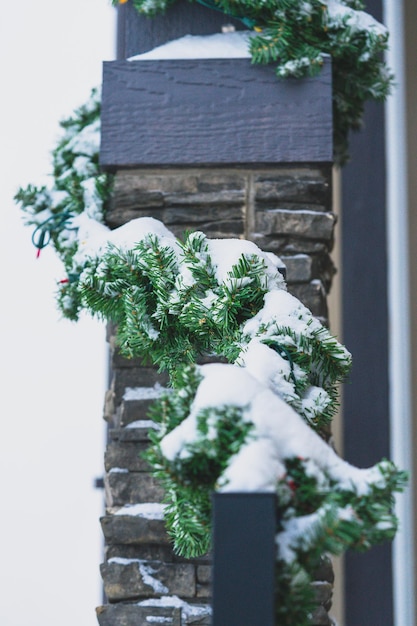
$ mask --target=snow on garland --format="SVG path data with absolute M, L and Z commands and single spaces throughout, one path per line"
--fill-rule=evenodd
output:
M 278 268 L 280 259 L 244 239 L 209 240 L 202 232 L 190 233 L 182 243 L 160 222 L 151 218 L 138 218 L 113 231 L 101 231 L 84 252 L 85 267 L 79 279 L 83 306 L 93 314 L 117 322 L 120 351 L 130 357 L 145 357 L 170 371 L 172 389 L 153 404 L 152 418 L 160 426 L 150 434 L 152 444 L 146 456 L 165 489 L 165 519 L 177 553 L 190 557 L 204 554 L 210 548 L 211 491 L 276 491 L 283 520 L 277 530 L 279 624 L 306 626 L 312 601 L 311 579 L 323 553 L 338 554 L 349 548 L 362 550 L 394 537 L 398 523 L 393 508 L 393 495 L 404 488 L 407 476 L 386 459 L 370 469 L 360 470 L 341 460 L 319 434 L 334 412 L 337 402 L 336 383 L 345 377 L 351 365 L 351 355 L 295 296 L 289 294 Z M 195 365 L 198 356 L 214 356 L 229 362 Z
M 100 127 L 100 109 L 101 95 L 99 89 L 94 89 L 86 103 L 73 112 L 73 116 L 61 122 L 62 135 L 52 154 L 53 164 L 53 185 L 38 187 L 31 184 L 24 188 L 19 189 L 15 197 L 25 213 L 25 224 L 36 227 L 31 239 L 39 252 L 51 241 L 63 263 L 66 274 L 58 284 L 57 301 L 63 316 L 71 320 L 77 320 L 82 307 L 78 291 L 78 277 L 83 268 L 83 261 L 78 256 L 78 249 L 83 246 L 86 224 L 92 223 L 97 231 L 103 219 L 106 203 L 112 187 L 112 176 L 101 172 L 99 165 Z
M 51 190 L 30 186 L 16 195 L 28 215 L 28 223 L 36 226 L 34 241 L 40 250 L 50 237 L 69 275 L 60 285 L 59 305 L 65 316 L 75 320 L 82 309 L 117 323 L 119 349 L 129 357 L 141 356 L 170 371 L 172 388 L 155 403 L 151 414 L 158 427 L 151 434 L 152 444 L 146 456 L 166 489 L 165 518 L 176 552 L 189 556 L 205 553 L 210 548 L 211 494 L 213 490 L 275 491 L 283 518 L 277 530 L 279 624 L 306 626 L 312 602 L 311 580 L 322 553 L 338 554 L 349 548 L 364 550 L 395 535 L 398 522 L 393 508 L 395 492 L 403 490 L 407 476 L 386 460 L 367 470 L 356 469 L 338 457 L 321 436 L 337 407 L 336 383 L 344 379 L 350 369 L 351 355 L 299 300 L 289 294 L 278 268 L 280 259 L 245 240 L 210 240 L 201 232 L 190 233 L 182 243 L 162 223 L 150 218 L 136 219 L 112 231 L 100 222 L 111 179 L 97 172 L 99 100 L 95 91 L 91 101 L 63 124 L 64 136 L 54 154 L 55 187 Z M 198 366 L 195 361 L 201 355 L 216 355 L 223 363 Z
M 306 626 L 312 601 L 311 580 L 322 553 L 338 554 L 349 548 L 364 550 L 395 535 L 398 522 L 393 508 L 395 492 L 403 490 L 407 477 L 388 460 L 362 471 L 339 459 L 321 436 L 337 407 L 337 383 L 345 378 L 351 366 L 351 355 L 301 303 L 287 292 L 275 255 L 261 251 L 253 242 L 238 240 L 210 240 L 201 232 L 190 233 L 182 243 L 161 223 L 151 218 L 141 218 L 112 231 L 101 222 L 113 180 L 98 167 L 100 97 L 95 89 L 89 102 L 61 124 L 64 134 L 53 154 L 53 188 L 30 186 L 15 194 L 27 216 L 27 223 L 36 227 L 33 240 L 39 251 L 51 240 L 63 262 L 67 276 L 59 283 L 58 304 L 64 316 L 75 321 L 83 309 L 117 323 L 120 351 L 130 357 L 143 356 L 170 372 L 172 389 L 155 403 L 151 414 L 158 427 L 151 435 L 153 443 L 146 455 L 166 489 L 165 518 L 177 552 L 189 556 L 205 553 L 210 547 L 211 495 L 213 490 L 276 491 L 282 518 L 277 534 L 279 624 Z M 202 355 L 215 355 L 225 363 L 197 366 L 195 361 Z M 302 3 L 313 19 L 315 3 Z M 352 27 L 353 12 L 343 17 Z M 335 10 L 342 3 L 325 3 Z M 357 9 L 360 3 L 348 3 Z
M 348 131 L 361 128 L 365 102 L 369 100 L 383 101 L 390 93 L 393 83 L 393 77 L 382 57 L 388 46 L 388 30 L 364 10 L 366 4 L 360 0 L 263 0 L 196 0 L 205 6 L 222 11 L 227 15 L 240 19 L 247 28 L 256 32 L 250 39 L 249 49 L 254 63 L 275 63 L 277 76 L 281 78 L 290 77 L 313 76 L 319 72 L 325 56 L 330 55 L 332 59 L 334 132 L 334 156 L 336 164 L 344 164 L 348 158 Z M 165 11 L 176 0 L 133 0 L 133 4 L 140 14 L 152 16 Z M 116 6 L 120 0 L 112 0 Z

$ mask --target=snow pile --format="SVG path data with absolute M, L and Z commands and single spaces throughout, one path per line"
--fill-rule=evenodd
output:
M 366 33 L 371 32 L 378 36 L 383 37 L 387 35 L 387 28 L 379 22 L 371 15 L 363 11 L 352 9 L 339 0 L 327 0 L 322 3 L 327 5 L 327 10 L 329 18 L 329 26 L 333 28 L 351 28 L 353 32 L 357 31 Z
M 89 258 L 101 256 L 108 249 L 109 245 L 116 246 L 122 250 L 129 250 L 136 244 L 147 237 L 151 234 L 162 239 L 166 238 L 168 245 L 176 247 L 176 241 L 174 235 L 158 220 L 148 217 L 134 219 L 113 230 L 94 219 L 89 218 L 84 212 L 72 219 L 70 226 L 77 229 L 78 250 L 74 257 L 74 265 L 83 266 Z
M 248 31 L 235 31 L 237 32 L 220 33 L 204 36 L 187 35 L 155 48 L 147 52 L 129 58 L 130 61 L 161 60 L 168 59 L 237 58 L 250 58 L 249 46 L 250 38 L 253 34 Z
M 129 429 L 138 428 L 147 429 L 151 428 L 157 430 L 159 430 L 160 426 L 151 420 L 134 420 L 136 421 L 132 422 L 125 426 L 125 428 L 131 428 Z
M 114 513 L 114 515 L 123 516 L 134 516 L 141 517 L 147 519 L 158 520 L 162 520 L 164 517 L 164 505 L 162 504 L 152 502 L 150 503 L 143 503 L 128 505 L 123 506 Z
M 160 444 L 163 455 L 170 461 L 174 462 L 177 458 L 183 460 L 192 455 L 192 443 L 200 436 L 198 432 L 198 415 L 205 409 L 223 407 L 229 405 L 242 408 L 244 418 L 256 427 L 247 441 L 230 461 L 226 471 L 219 480 L 219 490 L 228 491 L 274 491 L 278 480 L 285 474 L 284 460 L 293 457 L 308 458 L 319 471 L 324 471 L 339 484 L 340 489 L 354 489 L 358 495 L 364 495 L 369 492 L 369 484 L 379 477 L 378 469 L 360 470 L 341 459 L 302 419 L 288 404 L 250 374 L 245 368 L 224 364 L 209 364 L 201 367 L 199 371 L 203 378 L 196 393 L 190 414 L 173 430 L 164 437 Z
M 162 607 L 176 607 L 181 608 L 182 615 L 186 618 L 193 617 L 202 617 L 207 615 L 211 615 L 211 606 L 192 605 L 184 601 L 177 596 L 173 595 L 174 596 L 163 596 L 157 599 L 150 599 L 142 601 L 138 603 L 139 606 Z
M 141 400 L 154 399 L 159 397 L 165 390 L 158 382 L 152 387 L 126 387 L 123 397 L 123 400 L 128 401 Z

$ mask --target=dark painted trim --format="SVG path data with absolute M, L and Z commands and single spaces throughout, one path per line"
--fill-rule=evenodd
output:
M 386 243 L 386 175 L 385 168 L 384 105 L 369 103 L 366 108 L 363 131 L 352 135 L 350 145 L 351 161 L 342 171 L 342 293 L 343 341 L 354 357 L 351 378 L 344 388 L 343 405 L 344 433 L 343 438 L 345 460 L 361 467 L 366 467 L 390 455 L 388 332 L 387 271 L 388 263 Z M 346 554 L 345 587 L 346 626 L 360 626 L 364 625 L 393 626 L 393 614 L 391 544 L 386 544 L 363 554 Z M 367 3 L 367 10 L 380 19 L 382 9 L 380 0 Z
M 213 498 L 213 626 L 275 626 L 275 585 L 276 551 L 275 538 L 278 518 L 276 495 L 272 493 L 214 493 Z
M 247 59 L 192 59 L 186 60 L 136 61 L 104 62 L 101 122 L 101 140 L 100 163 L 104 169 L 116 169 L 120 167 L 185 165 L 252 164 L 312 162 L 330 162 L 332 158 L 331 64 L 327 61 L 319 76 L 312 78 L 278 80 L 272 66 L 255 66 Z

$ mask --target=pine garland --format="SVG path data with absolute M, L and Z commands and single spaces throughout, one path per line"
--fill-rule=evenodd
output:
M 320 435 L 337 407 L 336 383 L 344 379 L 351 367 L 351 355 L 305 306 L 289 293 L 278 269 L 280 259 L 243 240 L 209 240 L 202 232 L 190 233 L 182 243 L 153 218 L 142 218 L 126 224 L 124 246 L 101 244 L 99 254 L 90 256 L 79 281 L 83 304 L 90 312 L 118 323 L 117 341 L 123 354 L 144 357 L 170 371 L 172 388 L 153 405 L 151 416 L 159 428 L 150 435 L 152 443 L 145 456 L 165 489 L 165 519 L 176 553 L 192 558 L 209 551 L 211 535 L 211 495 L 214 490 L 276 491 L 282 518 L 277 531 L 277 592 L 280 596 L 278 621 L 284 626 L 307 626 L 312 600 L 310 585 L 322 553 L 339 554 L 348 549 L 364 550 L 394 537 L 397 527 L 393 496 L 404 488 L 407 475 L 385 460 L 370 469 L 360 470 L 341 460 Z M 198 356 L 216 355 L 224 363 L 196 366 Z M 126 243 L 128 229 L 133 243 Z
M 71 268 L 81 269 L 74 286 L 76 306 L 117 324 L 117 341 L 122 352 L 130 357 L 140 356 L 169 371 L 172 389 L 153 406 L 152 417 L 160 429 L 151 434 L 152 444 L 146 456 L 165 489 L 166 524 L 177 553 L 193 557 L 209 551 L 211 536 L 211 495 L 214 490 L 276 490 L 283 522 L 277 529 L 277 593 L 280 598 L 277 620 L 284 626 L 307 626 L 312 603 L 311 580 L 323 553 L 339 554 L 349 548 L 363 550 L 393 537 L 398 524 L 393 507 L 393 493 L 403 490 L 407 476 L 386 460 L 368 470 L 357 470 L 340 459 L 320 436 L 337 408 L 337 383 L 345 378 L 351 366 L 351 355 L 301 303 L 287 292 L 276 255 L 262 252 L 254 243 L 240 240 L 209 240 L 202 232 L 189 233 L 182 243 L 163 224 L 151 218 L 140 218 L 112 231 L 92 219 L 79 215 L 75 254 L 71 258 Z M 198 357 L 210 355 L 230 364 L 195 366 Z
M 276 63 L 278 77 L 313 75 L 319 71 L 325 54 L 332 55 L 335 161 L 342 165 L 347 159 L 348 135 L 351 129 L 360 128 L 365 102 L 370 99 L 382 100 L 389 94 L 393 78 L 381 57 L 387 46 L 388 34 L 384 27 L 363 11 L 363 3 L 355 0 L 268 0 L 205 0 L 204 4 L 240 19 L 255 32 L 249 40 L 253 63 Z M 33 241 L 39 252 L 51 241 L 63 263 L 65 275 L 57 284 L 58 307 L 65 318 L 76 321 L 83 307 L 78 286 L 78 279 L 84 267 L 83 241 L 90 238 L 89 228 L 95 230 L 95 222 L 102 223 L 112 186 L 113 176 L 101 172 L 99 165 L 100 123 L 100 89 L 94 89 L 88 102 L 77 109 L 72 117 L 61 122 L 63 134 L 52 154 L 53 160 L 52 187 L 31 185 L 19 190 L 15 197 L 26 214 L 26 224 L 35 226 Z M 165 10 L 170 2 L 166 0 L 133 0 L 137 10 L 146 15 L 152 15 Z M 228 323 L 219 310 L 218 323 Z M 232 309 L 227 314 L 234 315 Z
M 358 0 L 196 0 L 204 5 L 241 20 L 255 34 L 250 40 L 250 51 L 253 63 L 273 63 L 276 67 L 276 73 L 279 78 L 313 76 L 318 74 L 326 56 L 330 55 L 332 60 L 334 136 L 334 162 L 342 166 L 348 159 L 348 142 L 350 130 L 359 130 L 362 124 L 365 103 L 369 100 L 384 101 L 391 91 L 394 77 L 382 57 L 388 46 L 388 33 L 384 26 L 363 11 L 365 4 Z M 133 4 L 139 13 L 151 17 L 164 12 L 176 0 L 133 0 Z M 118 4 L 118 0 L 113 0 L 113 4 Z
M 103 221 L 106 206 L 112 187 L 113 176 L 101 172 L 99 165 L 100 127 L 100 111 L 101 95 L 99 89 L 94 89 L 86 103 L 75 110 L 72 116 L 60 122 L 62 134 L 52 153 L 52 172 L 53 184 L 49 187 L 29 184 L 26 188 L 20 188 L 15 196 L 25 214 L 25 223 L 35 227 L 32 240 L 39 253 L 51 241 L 63 264 L 66 275 L 57 285 L 57 302 L 63 316 L 71 320 L 77 320 L 82 308 L 77 287 L 78 277 L 83 268 L 83 262 L 77 262 L 77 253 L 80 246 L 80 225 L 85 221 L 85 217 L 99 223 Z
M 36 226 L 33 240 L 39 251 L 51 240 L 62 260 L 67 276 L 59 285 L 58 304 L 65 317 L 76 320 L 82 309 L 117 324 L 117 342 L 125 356 L 145 358 L 169 372 L 172 388 L 153 406 L 152 417 L 160 428 L 151 434 L 152 444 L 145 455 L 166 489 L 166 522 L 177 553 L 189 556 L 204 554 L 210 547 L 212 490 L 275 490 L 283 518 L 277 530 L 277 564 L 278 622 L 283 626 L 306 626 L 313 601 L 310 583 L 322 553 L 339 554 L 348 549 L 364 550 L 394 537 L 398 523 L 394 509 L 394 494 L 404 488 L 407 476 L 386 460 L 367 470 L 359 470 L 342 461 L 321 438 L 338 407 L 337 385 L 349 372 L 352 356 L 301 303 L 287 292 L 277 258 L 249 242 L 237 240 L 210 240 L 201 232 L 190 233 L 180 242 L 162 224 L 150 218 L 137 219 L 112 232 L 101 223 L 113 178 L 100 172 L 98 165 L 100 97 L 96 89 L 90 101 L 61 124 L 64 134 L 53 154 L 53 188 L 29 186 L 15 195 L 27 215 L 27 223 Z M 348 131 L 359 126 L 365 100 L 385 98 L 393 80 L 380 58 L 387 41 L 386 31 L 362 11 L 362 2 L 334 0 L 289 1 L 207 0 L 207 4 L 240 18 L 258 33 L 250 39 L 253 62 L 277 62 L 277 76 L 305 76 L 319 71 L 325 53 L 333 56 L 336 159 L 345 162 Z M 167 7 L 165 0 L 134 0 L 138 9 L 150 15 Z M 196 366 L 201 356 L 216 356 L 223 364 Z
M 209 365 L 198 368 L 190 365 L 179 373 L 180 380 L 178 388 L 164 397 L 153 407 L 152 417 L 162 428 L 152 434 L 152 445 L 146 456 L 165 488 L 166 521 L 176 552 L 188 557 L 199 556 L 209 550 L 211 531 L 211 494 L 213 490 L 276 490 L 282 519 L 277 531 L 277 593 L 279 597 L 277 623 L 284 626 L 307 626 L 312 603 L 311 584 L 322 555 L 326 553 L 338 555 L 349 549 L 364 551 L 377 544 L 392 539 L 397 529 L 397 521 L 393 508 L 393 494 L 405 488 L 406 476 L 387 460 L 368 470 L 357 470 L 338 458 L 328 445 L 306 425 L 297 421 L 297 414 L 288 412 L 271 396 L 267 405 L 272 414 L 269 418 L 260 412 L 256 392 L 252 402 L 246 405 L 245 391 L 254 382 L 244 368 L 228 365 Z M 223 386 L 236 388 L 235 398 L 244 395 L 241 405 L 222 403 L 215 391 Z M 259 385 L 259 394 L 267 394 L 264 385 Z M 186 390 L 187 402 L 182 401 Z M 202 402 L 199 395 L 209 399 Z

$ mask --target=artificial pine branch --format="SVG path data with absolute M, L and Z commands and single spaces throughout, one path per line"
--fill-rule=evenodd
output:
M 404 489 L 407 475 L 385 460 L 369 470 L 357 470 L 340 459 L 315 435 L 311 434 L 313 445 L 302 444 L 303 438 L 310 430 L 300 422 L 298 432 L 292 431 L 291 450 L 310 450 L 311 456 L 294 455 L 295 452 L 281 453 L 282 468 L 275 485 L 281 517 L 277 527 L 277 586 L 279 623 L 290 626 L 295 623 L 307 626 L 309 613 L 313 606 L 311 583 L 323 553 L 338 555 L 349 549 L 362 551 L 394 537 L 398 523 L 393 507 L 393 494 Z M 159 400 L 153 409 L 153 416 L 164 426 L 152 434 L 152 445 L 146 455 L 165 487 L 167 495 L 167 524 L 177 552 L 188 557 L 200 556 L 210 548 L 210 494 L 213 489 L 227 489 L 233 478 L 232 467 L 243 453 L 258 444 L 265 444 L 265 428 L 277 445 L 277 450 L 284 450 L 289 416 L 284 418 L 274 436 L 273 422 L 281 419 L 272 402 L 268 404 L 271 415 L 267 417 L 256 413 L 256 397 L 259 392 L 263 398 L 266 391 L 262 384 L 247 406 L 244 397 L 239 405 L 228 404 L 216 398 L 216 389 L 220 398 L 227 397 L 228 392 L 219 388 L 217 377 L 228 386 L 227 372 L 232 373 L 229 366 L 190 367 L 178 374 L 178 388 Z M 250 382 L 244 372 L 245 368 L 238 368 L 232 379 L 238 382 L 237 373 L 243 373 L 246 388 Z M 230 395 L 239 399 L 243 386 Z M 256 472 L 256 458 L 249 456 L 255 463 L 252 470 Z
M 77 217 L 85 214 L 101 223 L 103 219 L 107 202 L 112 189 L 113 181 L 112 175 L 102 173 L 99 166 L 100 122 L 101 93 L 99 89 L 94 89 L 86 103 L 75 110 L 72 116 L 59 122 L 63 133 L 52 153 L 53 179 L 53 187 L 29 185 L 25 188 L 20 188 L 15 196 L 25 214 L 25 223 L 36 227 L 32 239 L 39 252 L 51 241 L 63 264 L 65 276 L 57 285 L 57 297 L 58 307 L 66 318 L 76 321 L 82 309 L 81 299 L 78 289 L 78 278 L 85 265 L 77 262 L 77 254 L 79 246 Z
M 298 600 L 297 608 L 283 599 L 280 618 L 306 624 L 311 598 L 308 587 L 322 552 L 338 554 L 351 547 L 360 551 L 393 537 L 398 526 L 393 507 L 393 494 L 403 489 L 406 476 L 386 460 L 370 470 L 356 470 L 337 457 L 331 448 L 318 436 L 337 407 L 336 383 L 345 377 L 351 365 L 351 355 L 298 300 L 289 294 L 278 270 L 279 259 L 266 255 L 252 243 L 236 240 L 209 240 L 201 233 L 190 234 L 182 245 L 157 220 L 135 220 L 131 244 L 106 242 L 107 230 L 103 232 L 104 241 L 83 256 L 84 264 L 74 288 L 84 309 L 118 324 L 117 338 L 123 352 L 130 357 L 142 356 L 170 372 L 173 389 L 155 405 L 152 415 L 161 427 L 151 435 L 152 444 L 146 456 L 166 491 L 166 521 L 177 553 L 195 557 L 210 548 L 211 492 L 239 485 L 249 466 L 252 472 L 244 488 L 276 490 L 282 516 L 277 532 L 280 592 L 287 587 Z M 183 366 L 208 353 L 236 363 L 232 365 Z M 117 242 L 117 229 L 112 234 Z

